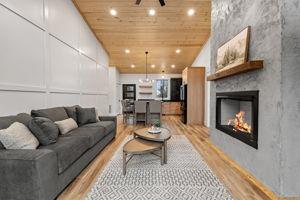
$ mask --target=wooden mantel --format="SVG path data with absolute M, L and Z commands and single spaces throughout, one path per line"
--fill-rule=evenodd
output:
M 236 75 L 242 73 L 244 73 L 248 71 L 251 71 L 263 68 L 263 60 L 257 60 L 253 61 L 249 61 L 240 65 L 237 66 L 223 71 L 217 72 L 214 74 L 210 75 L 207 77 L 207 81 L 212 81 L 224 78 L 230 76 Z

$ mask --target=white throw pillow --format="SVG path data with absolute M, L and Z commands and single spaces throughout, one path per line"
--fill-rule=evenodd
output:
M 100 118 L 100 113 L 97 108 L 95 108 L 96 114 L 96 121 L 99 122 L 100 122 L 99 116 Z
M 71 118 L 66 119 L 61 121 L 57 121 L 56 120 L 55 125 L 56 123 L 59 129 L 61 134 L 63 135 L 69 132 L 74 129 L 78 128 L 78 126 L 75 120 Z
M 0 140 L 3 145 L 6 149 L 35 149 L 39 146 L 39 142 L 36 138 L 24 124 L 17 122 L 16 122 L 12 124 L 6 129 L 4 129 L 0 130 Z

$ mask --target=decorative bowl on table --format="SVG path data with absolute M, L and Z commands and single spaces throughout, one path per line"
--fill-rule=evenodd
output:
M 148 130 L 149 133 L 153 134 L 157 134 L 161 133 L 161 128 L 153 126 L 151 126 Z

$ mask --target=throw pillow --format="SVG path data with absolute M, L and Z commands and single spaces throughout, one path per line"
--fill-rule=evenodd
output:
M 99 113 L 98 109 L 95 108 L 96 116 L 96 122 L 100 122 L 100 117 L 99 119 L 100 115 L 100 111 Z
M 56 120 L 55 125 L 56 123 L 59 129 L 61 134 L 63 135 L 69 132 L 74 129 L 78 128 L 78 126 L 74 119 L 70 118 L 68 119 L 66 119 L 61 121 L 57 121 Z
M 85 124 L 91 123 L 95 123 L 97 122 L 96 119 L 96 113 L 95 108 L 76 108 L 77 114 L 77 118 L 79 126 L 81 126 Z
M 4 129 L 0 130 L 0 140 L 3 145 L 6 149 L 35 149 L 39 146 L 39 142 L 26 126 L 24 124 L 17 122 L 12 123 L 7 129 Z
M 0 150 L 5 149 L 4 145 L 1 143 L 1 140 L 0 143 Z
M 77 105 L 74 105 L 76 106 L 66 107 L 65 108 L 65 109 L 69 117 L 70 118 L 74 119 L 77 123 L 77 119 L 76 108 L 81 106 Z
M 56 124 L 51 120 L 47 118 L 39 117 L 34 117 L 29 123 L 29 128 L 31 131 L 39 141 L 41 144 L 45 146 L 56 142 L 57 139 L 59 134 L 59 130 Z

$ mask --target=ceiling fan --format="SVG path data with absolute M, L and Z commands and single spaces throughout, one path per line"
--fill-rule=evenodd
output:
M 159 0 L 159 1 L 161 5 L 161 6 L 165 6 L 165 0 Z M 136 4 L 139 5 L 140 5 L 141 1 L 142 0 L 136 0 Z

